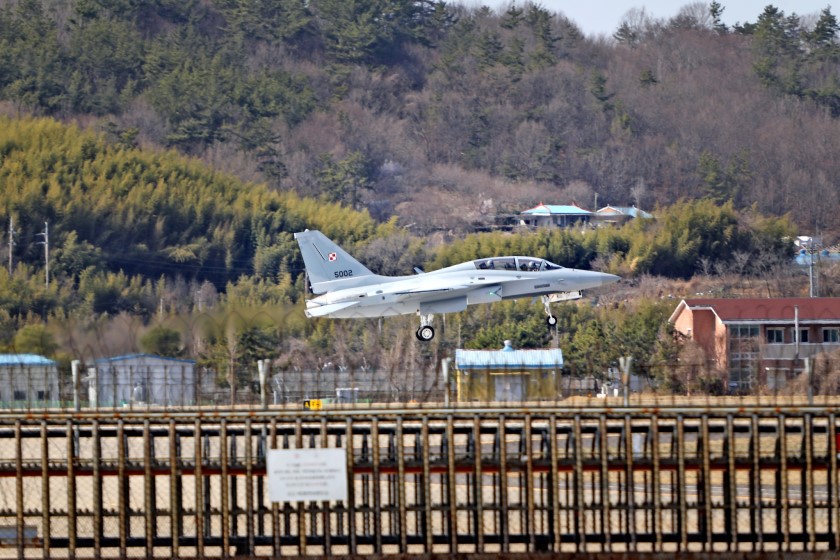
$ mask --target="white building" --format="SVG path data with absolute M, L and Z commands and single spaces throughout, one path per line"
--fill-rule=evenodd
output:
M 5 408 L 58 406 L 60 402 L 58 371 L 56 362 L 39 355 L 27 354 L 0 354 L 0 408 Z
M 146 354 L 134 354 L 96 360 L 95 367 L 89 369 L 88 381 L 90 406 L 110 407 L 126 405 L 130 403 L 144 405 L 174 406 L 195 405 L 197 388 L 194 360 L 175 359 Z

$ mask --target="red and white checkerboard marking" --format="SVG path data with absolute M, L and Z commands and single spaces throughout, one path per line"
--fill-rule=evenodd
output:
M 337 259 L 337 255 L 334 251 L 333 253 L 329 253 L 328 258 L 329 261 L 336 261 Z

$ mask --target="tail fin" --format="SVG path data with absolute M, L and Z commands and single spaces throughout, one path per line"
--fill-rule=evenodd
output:
M 308 230 L 293 234 L 299 245 L 309 279 L 314 293 L 319 294 L 327 292 L 329 288 L 325 283 L 330 282 L 374 276 L 372 272 L 356 260 L 339 246 L 317 230 Z

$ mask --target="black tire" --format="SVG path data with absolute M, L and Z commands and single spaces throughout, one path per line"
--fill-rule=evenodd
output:
M 435 332 L 432 326 L 421 326 L 418 330 L 416 334 L 417 338 L 422 341 L 427 342 L 431 341 L 434 338 Z

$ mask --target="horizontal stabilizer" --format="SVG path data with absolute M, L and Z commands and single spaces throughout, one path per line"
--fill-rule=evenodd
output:
M 327 316 L 336 312 L 358 304 L 357 300 L 349 302 L 345 302 L 323 305 L 308 306 L 312 302 L 307 302 L 307 307 L 305 311 L 306 316 L 311 318 L 314 317 L 320 317 Z

